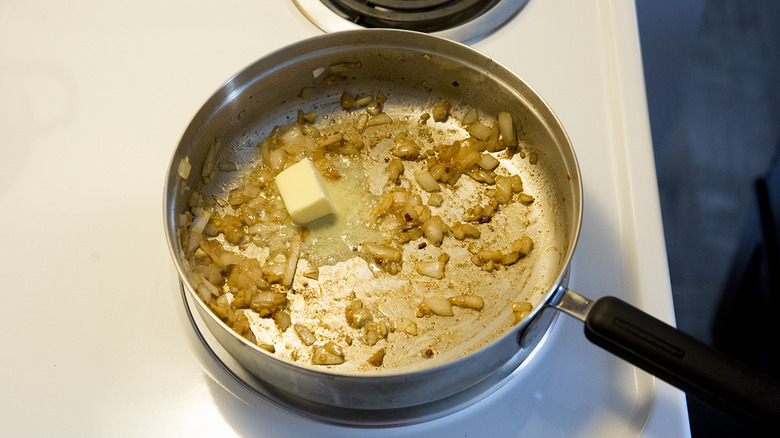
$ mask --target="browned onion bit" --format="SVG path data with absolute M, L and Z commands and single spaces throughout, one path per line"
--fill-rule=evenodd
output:
M 470 252 L 473 254 L 471 260 L 475 265 L 480 266 L 487 271 L 491 271 L 497 268 L 501 265 L 507 266 L 515 263 L 530 252 L 533 246 L 533 240 L 528 236 L 523 236 L 512 242 L 509 249 L 504 251 L 498 250 L 484 249 L 476 247 L 469 247 Z
M 384 348 L 380 348 L 366 361 L 373 366 L 378 367 L 382 366 L 384 358 L 386 353 L 386 349 Z
M 374 346 L 379 340 L 385 338 L 377 322 L 371 321 L 364 327 L 363 331 L 363 335 L 360 340 L 367 346 Z
M 429 242 L 436 246 L 440 246 L 443 240 L 444 234 L 448 231 L 449 227 L 444 222 L 441 217 L 437 215 L 430 218 L 422 224 L 422 230 L 424 235 Z
M 465 294 L 449 298 L 449 301 L 454 305 L 459 307 L 468 308 L 476 310 L 481 310 L 484 305 L 484 300 L 481 296 Z
M 319 365 L 338 365 L 345 362 L 345 355 L 343 348 L 331 341 L 321 346 L 314 347 L 312 358 L 312 363 Z
M 519 322 L 526 316 L 530 313 L 533 308 L 532 304 L 527 301 L 522 301 L 520 302 L 516 302 L 512 303 L 512 309 L 514 317 L 514 322 L 515 324 Z
M 481 235 L 480 230 L 475 226 L 469 223 L 456 222 L 450 227 L 450 231 L 453 236 L 454 237 L 459 240 L 463 240 L 467 238 L 471 238 L 478 239 Z
M 273 319 L 276 323 L 280 331 L 283 332 L 287 330 L 291 325 L 291 318 L 288 312 L 283 310 L 284 311 L 279 311 L 275 312 L 272 316 Z
M 453 316 L 454 314 L 452 310 L 452 304 L 448 299 L 441 296 L 433 296 L 424 299 L 422 303 L 418 307 L 416 316 L 421 317 L 431 315 L 433 314 L 441 316 Z
M 395 157 L 389 161 L 387 168 L 388 179 L 391 181 L 397 181 L 399 177 L 404 171 L 404 165 L 402 159 Z
M 444 253 L 434 260 L 418 261 L 415 266 L 417 272 L 422 275 L 437 279 L 440 279 L 444 277 L 446 264 L 449 260 L 450 256 L 448 254 Z
M 287 301 L 286 294 L 280 292 L 270 291 L 260 291 L 251 298 L 250 307 L 257 312 L 261 317 L 270 316 L 274 313 L 282 310 Z
M 355 300 L 346 307 L 346 319 L 348 324 L 354 328 L 361 328 L 367 324 L 372 318 L 370 310 L 364 307 L 361 300 Z
M 419 144 L 414 139 L 410 138 L 403 133 L 395 136 L 394 141 L 394 147 L 391 153 L 395 156 L 407 160 L 415 160 L 419 157 L 422 150 Z
M 449 114 L 451 107 L 451 103 L 447 102 L 434 105 L 432 112 L 432 116 L 435 122 L 441 122 L 446 120 Z
M 302 324 L 296 324 L 293 326 L 302 343 L 308 346 L 313 344 L 317 340 L 313 333 L 309 328 Z

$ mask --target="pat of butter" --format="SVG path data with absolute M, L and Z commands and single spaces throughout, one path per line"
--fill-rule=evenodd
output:
M 321 177 L 308 158 L 304 159 L 279 173 L 276 178 L 276 184 L 290 216 L 298 223 L 307 223 L 336 212 L 327 190 L 327 187 Z

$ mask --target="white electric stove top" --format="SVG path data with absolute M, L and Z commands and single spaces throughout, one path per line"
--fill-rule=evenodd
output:
M 323 32 L 302 15 L 292 1 L 274 0 L 139 0 L 132 2 L 85 0 L 0 0 L 0 198 L 3 239 L 0 267 L 6 306 L 0 327 L 3 361 L 0 436 L 402 436 L 689 437 L 684 394 L 587 343 L 579 323 L 563 315 L 532 359 L 495 392 L 457 413 L 418 424 L 370 430 L 321 423 L 293 415 L 253 395 L 221 370 L 184 316 L 176 275 L 163 237 L 162 198 L 165 172 L 178 137 L 200 104 L 227 78 L 257 58 L 283 46 Z M 583 228 L 572 268 L 571 288 L 592 298 L 608 294 L 621 297 L 666 321 L 674 323 L 633 3 L 613 0 L 530 0 L 510 22 L 472 45 L 517 72 L 544 97 L 562 121 L 576 149 L 584 180 L 585 208 Z

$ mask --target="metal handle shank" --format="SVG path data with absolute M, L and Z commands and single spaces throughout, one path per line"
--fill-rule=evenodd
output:
M 585 335 L 591 342 L 622 358 L 696 397 L 724 411 L 761 420 L 776 428 L 780 428 L 780 386 L 774 381 L 762 376 L 746 366 L 682 332 L 615 297 L 604 297 L 594 303 L 585 320 Z

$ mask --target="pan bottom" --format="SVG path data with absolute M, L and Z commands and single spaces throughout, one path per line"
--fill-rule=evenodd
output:
M 523 336 L 517 354 L 487 377 L 478 383 L 460 392 L 439 400 L 419 405 L 394 409 L 359 409 L 338 407 L 309 401 L 283 391 L 253 375 L 243 367 L 225 350 L 211 333 L 197 312 L 192 311 L 192 300 L 180 280 L 179 287 L 184 310 L 183 323 L 187 332 L 191 328 L 194 332 L 193 348 L 212 379 L 227 391 L 248 405 L 255 406 L 259 403 L 268 404 L 293 415 L 318 422 L 352 427 L 385 427 L 409 425 L 429 421 L 455 413 L 489 396 L 522 371 L 524 365 L 544 344 L 551 329 L 557 320 L 558 312 L 542 312 L 527 330 L 534 330 L 540 333 Z

